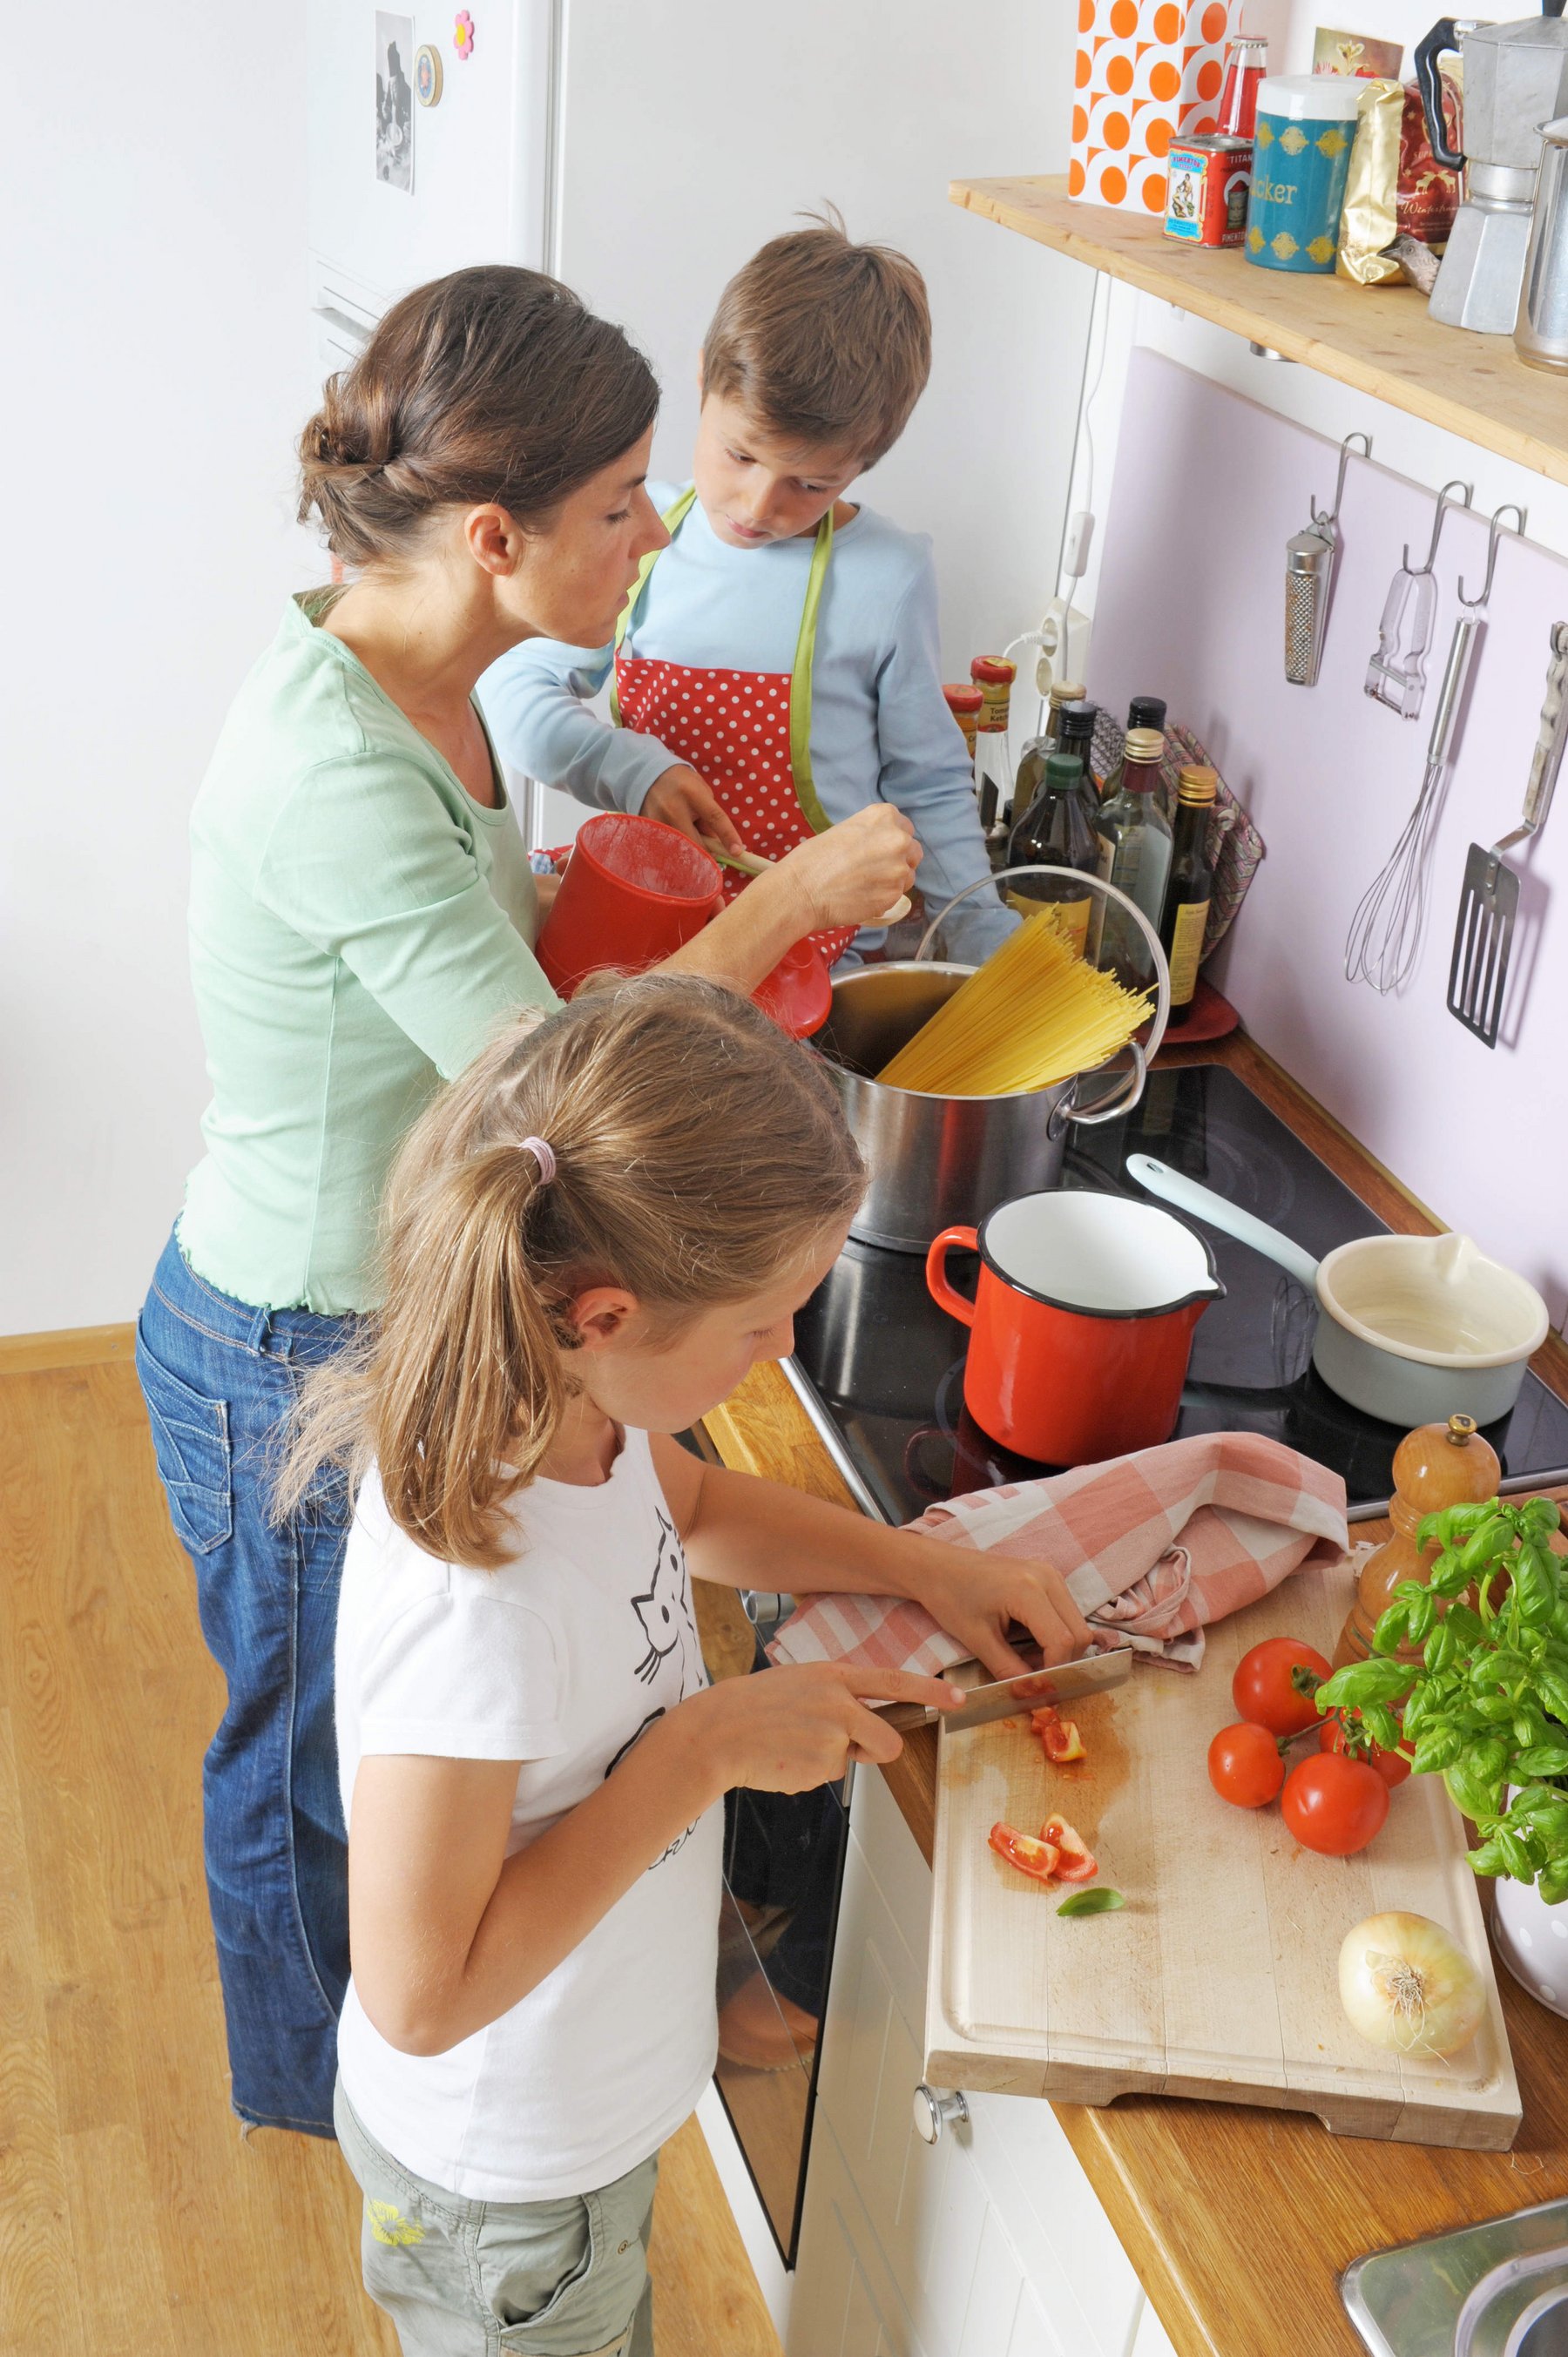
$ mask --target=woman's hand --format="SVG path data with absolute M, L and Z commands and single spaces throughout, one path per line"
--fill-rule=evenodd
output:
M 776 876 L 802 894 L 806 913 L 800 933 L 842 926 L 875 924 L 910 888 L 922 854 L 910 822 L 888 803 L 870 805 L 796 847 L 777 866 Z
M 964 1644 L 996 1679 L 1015 1676 L 1030 1669 L 1006 1640 L 1009 1625 L 1015 1622 L 1027 1627 L 1040 1646 L 1047 1666 L 1079 1657 L 1090 1650 L 1095 1635 L 1074 1603 L 1062 1576 L 1052 1567 L 950 1544 L 916 1533 L 898 1534 L 899 1544 L 912 1555 L 904 1592 L 922 1605 L 947 1632 Z
M 786 1793 L 805 1792 L 842 1778 L 851 1761 L 890 1762 L 902 1749 L 901 1737 L 860 1698 L 866 1696 L 941 1708 L 957 1707 L 964 1699 L 962 1690 L 944 1681 L 899 1672 L 824 1663 L 783 1666 L 723 1681 L 683 1702 L 667 1723 L 671 1739 L 682 1732 L 699 1747 L 718 1780 L 718 1789 L 744 1788 Z
M 641 815 L 673 827 L 694 841 L 709 835 L 727 851 L 737 854 L 746 851 L 745 843 L 709 786 L 693 768 L 679 764 L 664 771 L 650 789 L 641 805 Z

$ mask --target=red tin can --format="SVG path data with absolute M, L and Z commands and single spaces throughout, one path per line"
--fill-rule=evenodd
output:
M 1253 152 L 1252 140 L 1220 134 L 1173 141 L 1167 154 L 1167 201 L 1164 232 L 1172 238 L 1212 248 L 1241 246 L 1244 240 Z

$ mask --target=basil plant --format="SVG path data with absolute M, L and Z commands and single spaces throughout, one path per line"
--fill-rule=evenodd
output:
M 1501 1501 L 1451 1507 L 1423 1520 L 1416 1543 L 1440 1549 L 1427 1581 L 1402 1581 L 1375 1627 L 1372 1656 L 1339 1669 L 1317 1689 L 1317 1706 L 1358 1719 L 1372 1742 L 1412 1750 L 1414 1773 L 1442 1773 L 1449 1794 L 1482 1836 L 1468 1858 L 1476 1873 L 1536 1884 L 1542 1900 L 1554 1905 L 1568 1898 L 1568 1565 L 1549 1544 L 1561 1521 L 1557 1504 L 1534 1498 L 1515 1506 Z M 1418 1661 L 1390 1659 L 1401 1646 L 1422 1648 Z

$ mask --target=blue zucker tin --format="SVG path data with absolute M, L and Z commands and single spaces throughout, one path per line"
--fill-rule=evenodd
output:
M 1359 105 L 1368 85 L 1359 79 L 1328 75 L 1265 77 L 1258 91 L 1253 169 L 1244 251 L 1260 266 L 1295 272 L 1326 273 L 1333 271 Z

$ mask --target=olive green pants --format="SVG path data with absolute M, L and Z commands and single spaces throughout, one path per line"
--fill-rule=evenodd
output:
M 396 2324 L 404 2357 L 653 2357 L 652 2290 L 645 2260 L 658 2165 L 657 2155 L 605 2188 L 576 2197 L 513 2205 L 464 2199 L 412 2174 L 375 2142 L 349 2107 L 339 2081 L 334 2099 L 335 2126 L 343 2154 L 364 2195 L 361 2248 L 365 2288 Z

